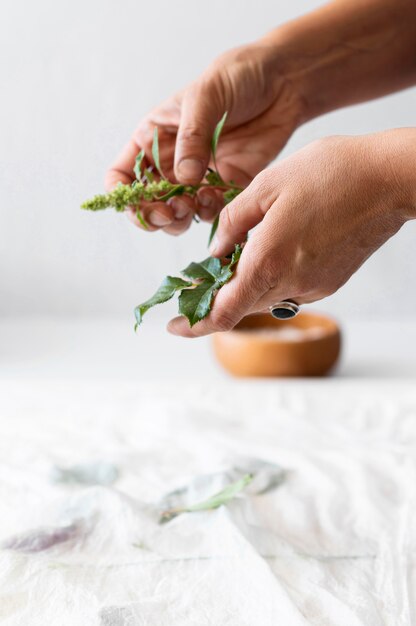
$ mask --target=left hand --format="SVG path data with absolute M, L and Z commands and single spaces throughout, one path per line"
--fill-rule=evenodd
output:
M 189 338 L 232 329 L 246 314 L 267 310 L 274 303 L 290 298 L 300 304 L 313 302 L 332 294 L 340 288 L 374 251 L 399 230 L 406 220 L 414 216 L 416 209 L 415 186 L 409 183 L 411 168 L 410 153 L 415 167 L 415 129 L 399 129 L 371 135 L 352 137 L 335 136 L 314 142 L 288 158 L 261 172 L 240 196 L 223 209 L 212 255 L 220 258 L 229 253 L 236 243 L 242 243 L 251 229 L 258 225 L 246 244 L 234 277 L 219 291 L 209 316 L 191 328 L 185 318 L 179 317 L 170 322 L 168 329 L 171 333 Z
M 272 45 L 261 41 L 228 51 L 215 60 L 192 84 L 151 111 L 140 123 L 130 140 L 107 173 L 106 188 L 109 192 L 119 182 L 130 185 L 135 178 L 133 170 L 136 155 L 142 148 L 145 152 L 145 166 L 154 165 L 152 157 L 153 128 L 158 127 L 162 169 L 169 180 L 187 184 L 197 184 L 203 179 L 208 165 L 214 165 L 210 159 L 211 139 L 216 125 L 226 110 L 228 115 L 221 138 L 216 159 L 219 171 L 225 181 L 233 181 L 244 188 L 279 153 L 293 132 L 307 117 L 300 81 L 286 76 L 279 38 L 277 34 Z M 185 195 L 172 198 L 167 202 L 141 202 L 141 211 L 150 231 L 161 229 L 172 235 L 182 234 L 190 225 L 195 211 L 202 220 L 212 222 L 223 207 L 223 194 L 207 187 L 199 190 L 196 199 Z M 126 212 L 133 223 L 141 227 L 134 209 Z

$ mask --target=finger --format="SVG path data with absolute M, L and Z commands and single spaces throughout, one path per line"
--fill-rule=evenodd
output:
M 250 313 L 263 312 L 269 312 L 270 308 L 275 305 L 281 302 L 289 300 L 293 300 L 296 304 L 300 305 L 314 301 L 308 299 L 301 296 L 294 295 L 288 296 L 287 290 L 280 288 L 274 289 L 276 290 L 271 290 L 263 296 L 258 301 L 251 310 Z
M 269 172 L 265 171 L 256 177 L 250 185 L 220 212 L 219 224 L 216 235 L 210 249 L 211 256 L 220 257 L 224 256 L 231 252 L 236 244 L 245 241 L 248 233 L 251 229 L 262 221 L 266 213 L 271 207 L 277 198 L 278 194 L 276 186 L 270 184 L 271 177 Z
M 174 213 L 172 207 L 165 203 L 161 202 L 142 202 L 139 209 L 142 217 L 148 227 L 147 230 L 153 231 L 170 225 L 174 220 Z M 133 207 L 131 207 L 128 212 L 129 219 L 139 227 L 144 228 L 142 223 L 136 215 L 137 209 Z
M 221 191 L 210 188 L 201 188 L 197 194 L 197 212 L 203 221 L 212 222 L 224 206 L 223 194 Z
M 215 97 L 215 86 L 212 81 L 205 81 L 201 80 L 190 87 L 185 93 L 182 105 L 181 118 L 176 141 L 175 154 L 175 164 L 174 168 L 176 177 L 183 184 L 196 184 L 200 182 L 205 174 L 210 158 L 211 139 L 215 128 L 223 113 L 216 103 L 220 103 L 220 98 Z
M 192 222 L 193 214 L 191 213 L 182 219 L 174 219 L 172 223 L 168 226 L 163 229 L 165 233 L 175 236 L 177 236 L 188 230 Z
M 259 299 L 268 291 L 269 287 L 262 269 L 262 260 L 258 254 L 257 245 L 249 245 L 250 241 L 244 250 L 234 276 L 230 282 L 220 289 L 215 298 L 211 312 L 206 318 L 191 328 L 187 319 L 183 317 L 176 318 L 169 323 L 168 331 L 173 334 L 190 338 L 198 337 L 212 333 L 230 330 L 248 313 Z
M 158 227 L 154 227 L 149 223 L 145 221 L 143 222 L 144 218 L 141 212 L 142 219 L 141 221 L 137 215 L 137 209 L 132 207 L 128 207 L 125 212 L 129 220 L 136 226 L 141 229 L 149 232 L 153 232 L 160 229 Z
M 120 182 L 124 184 L 130 184 L 135 180 L 134 167 L 136 157 L 140 149 L 134 139 L 131 139 L 118 156 L 106 174 L 105 181 L 105 190 L 110 191 Z
M 155 165 L 153 160 L 152 149 L 154 138 L 154 131 L 157 126 L 158 130 L 159 157 L 161 168 L 165 176 L 172 182 L 176 182 L 173 169 L 173 162 L 175 146 L 176 133 L 169 127 L 162 126 L 157 124 L 154 119 L 145 119 L 139 126 L 134 135 L 134 139 L 138 146 L 142 147 L 145 153 L 148 163 Z
M 196 204 L 194 199 L 186 195 L 171 198 L 167 203 L 172 207 L 174 214 L 175 220 L 179 220 L 183 219 L 189 215 L 192 217 L 196 209 Z

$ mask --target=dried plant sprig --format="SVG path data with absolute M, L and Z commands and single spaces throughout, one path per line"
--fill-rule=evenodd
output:
M 167 523 L 179 515 L 185 513 L 190 513 L 204 511 L 214 510 L 229 503 L 249 485 L 253 479 L 253 474 L 247 474 L 240 479 L 224 488 L 224 489 L 203 501 L 186 507 L 181 507 L 167 510 L 162 513 L 158 522 L 161 524 Z

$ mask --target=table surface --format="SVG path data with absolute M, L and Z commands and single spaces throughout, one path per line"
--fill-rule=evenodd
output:
M 30 318 L 0 318 L 0 378 L 54 379 L 169 380 L 175 379 L 190 380 L 203 379 L 222 380 L 227 376 L 216 363 L 211 352 L 210 339 L 186 340 L 169 335 L 165 330 L 163 322 L 147 321 L 136 335 L 133 331 L 130 317 L 122 319 L 100 319 Z M 330 379 L 413 379 L 416 374 L 416 321 L 391 321 L 343 322 L 343 352 L 340 364 Z
M 125 626 L 129 624 L 157 624 L 161 626 L 253 626 L 324 626 L 410 626 L 415 623 L 416 547 L 413 529 L 416 503 L 416 325 L 409 323 L 345 323 L 345 350 L 339 369 L 329 379 L 236 380 L 225 375 L 212 358 L 209 339 L 189 341 L 169 336 L 158 323 L 146 323 L 135 336 L 129 319 L 106 320 L 22 319 L 0 321 L 0 621 L 12 626 L 54 624 L 58 613 L 60 626 Z M 158 523 L 161 507 L 200 503 L 240 476 L 254 472 L 253 491 L 245 491 L 227 505 L 212 511 L 180 515 L 164 526 Z M 75 483 L 57 478 L 68 470 L 77 476 Z M 272 488 L 264 495 L 258 481 Z M 283 484 L 274 482 L 283 469 Z

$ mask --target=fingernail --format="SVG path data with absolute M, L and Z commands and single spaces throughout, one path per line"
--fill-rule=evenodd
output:
M 189 179 L 194 180 L 203 178 L 205 171 L 202 161 L 196 159 L 184 158 L 178 165 L 178 174 L 185 179 Z
M 150 213 L 149 217 L 149 221 L 155 226 L 157 226 L 161 227 L 166 226 L 169 224 L 171 224 L 172 220 L 158 210 L 154 210 Z
M 214 254 L 216 250 L 218 247 L 219 242 L 217 236 L 215 236 L 209 248 L 209 250 L 210 254 Z
M 207 194 L 201 194 L 199 198 L 199 203 L 205 208 L 210 208 L 214 207 L 216 203 L 214 198 Z
M 191 209 L 190 208 L 186 202 L 179 198 L 173 198 L 170 203 L 175 213 L 175 217 L 178 219 L 182 219 L 183 218 L 189 213 Z

